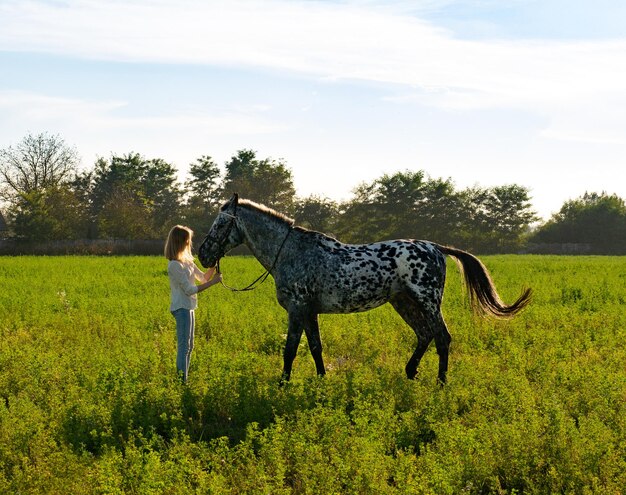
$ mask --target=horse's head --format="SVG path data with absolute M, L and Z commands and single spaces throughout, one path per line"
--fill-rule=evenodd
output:
M 237 224 L 238 222 L 237 212 L 238 200 L 238 195 L 235 193 L 221 208 L 202 244 L 199 249 L 199 260 L 204 267 L 213 267 L 226 252 L 242 243 L 242 236 Z

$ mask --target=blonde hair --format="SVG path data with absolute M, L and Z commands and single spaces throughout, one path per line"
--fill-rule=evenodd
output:
M 186 262 L 193 261 L 193 256 L 191 251 L 193 232 L 190 228 L 180 225 L 175 225 L 170 231 L 167 238 L 164 250 L 165 257 L 169 260 L 176 260 Z

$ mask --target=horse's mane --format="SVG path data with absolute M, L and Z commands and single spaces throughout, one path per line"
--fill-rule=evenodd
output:
M 274 218 L 292 227 L 297 231 L 333 242 L 339 242 L 335 237 L 318 231 L 295 225 L 295 220 L 288 216 L 262 204 L 257 203 L 251 200 L 245 199 L 239 199 L 238 206 L 250 210 L 255 210 Z
M 290 226 L 294 226 L 295 220 L 291 218 L 286 215 L 266 206 L 247 199 L 240 199 L 238 202 L 238 206 L 249 210 L 255 210 L 265 214 L 278 220 Z

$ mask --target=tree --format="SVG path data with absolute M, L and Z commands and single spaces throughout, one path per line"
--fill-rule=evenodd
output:
M 13 228 L 14 237 L 21 240 L 36 241 L 78 239 L 84 238 L 88 229 L 88 216 L 80 197 L 76 195 L 70 185 L 65 184 L 55 187 L 50 187 L 44 192 L 33 192 L 22 194 L 11 208 L 10 212 Z
M 155 232 L 161 237 L 167 233 L 171 227 L 171 223 L 177 219 L 182 201 L 182 192 L 177 182 L 177 171 L 175 167 L 161 159 L 157 159 L 146 160 L 146 166 L 144 176 L 142 177 L 144 192 L 155 228 Z
M 293 205 L 295 198 L 295 188 L 292 173 L 283 161 L 276 161 L 268 158 L 259 161 L 254 176 L 259 201 L 264 202 L 269 206 L 290 215 L 293 211 Z
M 528 231 L 531 224 L 538 219 L 532 208 L 528 188 L 514 184 L 483 189 L 476 187 L 467 189 L 461 193 L 463 208 L 460 221 L 463 233 L 463 242 L 467 249 L 483 252 L 511 252 L 521 247 L 524 234 Z
M 92 200 L 94 179 L 94 169 L 81 172 L 75 175 L 73 179 L 67 184 L 70 189 L 77 204 L 76 211 L 78 215 L 79 223 L 82 229 L 82 232 L 79 238 L 91 239 L 96 238 L 97 230 L 97 220 L 94 213 L 93 202 Z
M 531 223 L 537 221 L 538 217 L 532 207 L 528 188 L 516 184 L 490 187 L 486 206 L 491 222 L 491 228 L 496 234 L 496 247 L 499 252 L 507 251 L 519 247 L 521 238 L 528 230 Z
M 372 182 L 359 185 L 354 191 L 354 197 L 343 206 L 338 229 L 342 237 L 351 242 L 369 242 L 382 239 L 403 238 L 427 239 L 443 244 L 452 244 L 466 249 L 488 251 L 511 251 L 520 246 L 524 234 L 536 217 L 530 206 L 528 190 L 522 186 L 514 185 L 501 186 L 488 189 L 475 188 L 457 192 L 451 179 L 429 179 L 423 171 L 403 171 L 391 175 L 385 174 Z
M 422 171 L 408 171 L 397 172 L 392 175 L 386 174 L 375 180 L 371 190 L 373 194 L 372 201 L 380 215 L 378 228 L 382 239 L 387 238 L 416 237 L 424 229 L 419 228 L 419 224 L 422 219 L 416 213 L 425 198 L 426 174 Z
M 189 177 L 185 184 L 187 194 L 187 198 L 184 215 L 186 224 L 191 227 L 194 232 L 203 233 L 207 231 L 212 220 L 220 206 L 221 196 L 220 180 L 221 172 L 218 166 L 209 155 L 204 155 L 196 160 L 196 163 L 190 164 Z
M 15 199 L 9 210 L 9 217 L 12 227 L 13 235 L 16 239 L 34 241 L 52 240 L 52 233 L 54 229 L 54 222 L 50 215 L 50 212 L 45 200 L 44 194 L 40 192 L 25 192 Z
M 555 243 L 580 243 L 591 244 L 593 252 L 605 254 L 626 252 L 626 203 L 622 198 L 602 192 L 601 194 L 595 193 L 587 193 L 576 199 L 565 202 L 560 211 L 552 216 L 548 222 L 539 228 L 532 238 L 534 242 Z
M 98 229 L 100 237 L 107 238 L 142 239 L 147 239 L 155 237 L 155 232 L 154 225 L 150 218 L 151 214 L 148 203 L 144 201 L 141 197 L 129 188 L 121 187 L 118 189 L 114 190 L 105 203 L 98 217 Z
M 2 239 L 6 237 L 8 232 L 8 226 L 6 222 L 6 220 L 1 210 L 0 212 L 0 239 Z
M 337 234 L 340 239 L 346 242 L 358 243 L 367 242 L 372 242 L 380 239 L 378 233 L 381 229 L 382 221 L 380 213 L 373 199 L 375 183 L 369 184 L 363 182 L 353 189 L 353 197 L 339 206 L 340 214 L 337 220 Z
M 415 205 L 413 211 L 413 220 L 410 226 L 410 237 L 425 238 L 443 244 L 459 244 L 461 240 L 460 218 L 462 209 L 460 196 L 451 179 L 437 179 L 429 178 L 423 185 L 420 198 Z
M 75 149 L 70 147 L 58 136 L 52 136 L 45 133 L 35 135 L 29 134 L 15 147 L 10 146 L 0 151 L 0 197 L 13 205 L 21 195 L 23 207 L 23 199 L 29 195 L 42 193 L 51 187 L 56 187 L 69 180 L 76 170 L 78 159 L 78 155 Z
M 396 173 L 392 175 L 385 174 L 371 183 L 362 183 L 353 190 L 354 197 L 345 205 L 340 223 L 342 235 L 352 242 L 368 242 L 385 239 L 407 237 L 410 232 L 418 232 L 414 227 L 416 206 L 423 196 L 425 177 L 424 171 L 406 171 Z
M 78 155 L 74 148 L 68 147 L 60 137 L 44 133 L 36 135 L 29 134 L 16 146 L 0 150 L 0 198 L 8 202 L 7 215 L 15 237 L 30 240 L 64 239 L 75 235 L 81 221 L 71 215 L 81 209 L 75 208 L 76 202 L 68 185 L 76 170 Z
M 222 190 L 225 197 L 229 197 L 233 192 L 239 193 L 240 197 L 259 202 L 287 214 L 292 213 L 295 195 L 292 172 L 283 161 L 276 161 L 269 158 L 262 160 L 257 160 L 255 151 L 245 149 L 237 152 L 226 165 L 226 172 L 223 182 Z
M 221 173 L 219 167 L 210 156 L 204 155 L 196 160 L 196 163 L 190 165 L 189 173 L 190 177 L 185 184 L 191 198 L 196 200 L 207 209 L 216 209 L 219 204 L 220 198 L 220 181 Z
M 451 180 L 428 179 L 424 171 L 408 171 L 398 172 L 391 175 L 385 174 L 372 182 L 359 185 L 354 191 L 354 198 L 345 205 L 340 222 L 342 235 L 352 242 L 361 242 L 395 238 L 410 238 L 427 239 L 442 243 L 449 243 L 455 240 L 459 218 L 460 200 Z
M 92 216 L 95 222 L 98 236 L 130 238 L 152 238 L 165 236 L 174 221 L 178 220 L 181 194 L 176 178 L 176 168 L 161 159 L 147 160 L 136 152 L 120 156 L 112 156 L 110 160 L 98 159 L 95 166 L 91 191 Z M 133 215 L 134 219 L 124 218 L 128 215 Z
M 312 195 L 305 198 L 295 200 L 294 215 L 296 223 L 306 228 L 333 235 L 336 227 L 336 221 L 339 214 L 339 207 L 337 203 L 327 198 L 315 195 Z

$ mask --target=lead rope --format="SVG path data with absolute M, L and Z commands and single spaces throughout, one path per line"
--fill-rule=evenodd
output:
M 282 249 L 286 241 L 290 234 L 293 229 L 290 227 L 287 234 L 283 240 L 275 258 L 270 268 L 263 273 L 247 286 L 243 288 L 236 288 L 229 286 L 225 283 L 223 279 L 221 281 L 222 286 L 227 289 L 234 292 L 238 292 L 249 291 L 254 289 L 261 285 L 267 279 L 271 272 L 274 268 L 282 251 Z M 218 259 L 216 265 L 217 274 L 221 274 L 220 265 L 220 259 Z

